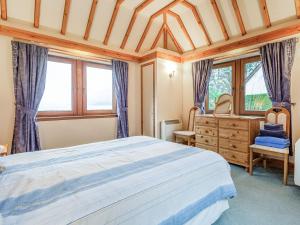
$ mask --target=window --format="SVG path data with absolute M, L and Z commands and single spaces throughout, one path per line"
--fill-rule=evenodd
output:
M 111 114 L 111 116 L 115 116 L 115 99 L 113 90 L 111 65 L 106 65 L 59 57 L 49 56 L 47 67 L 46 82 L 45 89 L 39 108 L 38 118 L 43 119 L 57 119 L 64 118 L 67 116 L 80 118 L 90 116 L 101 116 Z
M 47 69 L 45 89 L 42 99 L 40 103 L 39 108 L 40 115 L 52 115 L 56 114 L 71 115 L 73 114 L 73 90 L 72 90 L 74 83 L 74 65 L 72 60 L 57 58 L 53 57 L 49 57 L 47 65 Z
M 87 114 L 88 112 L 93 113 L 97 113 L 102 111 L 111 112 L 114 108 L 114 103 L 112 77 L 112 72 L 111 67 L 97 64 L 93 63 L 84 63 L 84 75 L 85 93 L 84 91 L 85 99 L 84 110 Z
M 213 68 L 209 83 L 208 92 L 208 110 L 212 111 L 215 107 L 215 103 L 219 97 L 221 95 L 226 93 L 231 94 L 232 94 L 233 84 L 232 79 L 233 81 L 234 65 L 235 64 L 229 63 L 225 64 L 219 65 Z
M 262 66 L 261 61 L 259 57 L 247 59 L 241 61 L 241 70 L 242 92 L 241 110 L 243 114 L 249 113 L 253 114 L 266 111 L 272 107 L 272 103 L 268 95 L 265 82 L 264 80 Z
M 214 110 L 216 101 L 220 95 L 227 93 L 233 95 L 235 104 L 235 113 L 246 115 L 248 114 L 261 115 L 267 110 L 273 106 L 268 95 L 264 79 L 260 57 L 252 57 L 245 59 L 214 65 L 212 71 L 209 82 L 206 104 L 206 111 L 210 113 Z

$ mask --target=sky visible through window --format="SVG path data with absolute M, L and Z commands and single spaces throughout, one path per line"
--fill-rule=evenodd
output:
M 39 106 L 39 111 L 72 111 L 72 65 L 68 63 L 63 63 L 51 61 L 48 61 L 47 67 L 46 84 L 44 93 L 41 102 Z
M 86 70 L 87 75 L 86 79 L 87 85 L 87 110 L 112 110 L 113 106 L 113 95 L 112 97 L 113 92 L 112 87 L 113 89 L 112 80 L 112 71 L 107 69 L 92 67 L 87 67 L 87 72 Z

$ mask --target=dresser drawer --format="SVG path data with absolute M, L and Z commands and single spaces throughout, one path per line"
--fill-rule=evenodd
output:
M 213 152 L 218 152 L 218 150 L 217 146 L 213 146 L 202 144 L 196 143 L 196 147 L 199 148 L 206 150 L 215 151 Z
M 195 118 L 195 125 L 198 126 L 204 126 L 217 127 L 218 121 L 216 118 L 206 117 L 198 116 L 196 117 Z
M 248 135 L 249 135 L 248 131 L 242 130 L 238 130 L 228 129 L 220 128 L 219 131 L 219 136 L 220 138 L 236 140 L 248 142 Z
M 225 128 L 236 129 L 248 130 L 249 125 L 248 121 L 239 120 L 227 119 L 220 119 L 219 122 L 219 127 Z
M 208 136 L 200 135 L 196 135 L 196 143 L 199 144 L 203 144 L 211 146 L 213 146 L 217 147 L 218 145 L 218 138 L 216 137 Z
M 249 154 L 245 153 L 238 152 L 234 151 L 227 150 L 222 148 L 219 148 L 219 154 L 221 154 L 224 158 L 230 162 L 237 163 L 246 166 L 248 166 L 249 162 Z
M 219 140 L 219 144 L 220 148 L 228 149 L 231 150 L 245 153 L 249 153 L 249 146 L 248 142 L 245 142 L 234 140 L 220 138 Z
M 197 126 L 195 129 L 196 134 L 203 135 L 213 136 L 217 136 L 218 132 L 218 129 L 213 127 L 207 127 Z

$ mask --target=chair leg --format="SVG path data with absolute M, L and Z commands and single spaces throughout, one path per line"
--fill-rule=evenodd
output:
M 251 147 L 250 150 L 250 154 L 249 159 L 250 157 L 249 162 L 249 175 L 251 175 L 252 177 L 253 173 L 253 151 Z
M 187 142 L 188 140 L 188 146 L 191 146 L 191 138 L 189 136 Z
M 263 159 L 263 166 L 265 170 L 267 167 L 267 160 L 265 159 Z
M 283 184 L 286 185 L 287 185 L 288 175 L 288 166 L 289 156 L 290 155 L 286 154 L 284 156 L 284 169 Z

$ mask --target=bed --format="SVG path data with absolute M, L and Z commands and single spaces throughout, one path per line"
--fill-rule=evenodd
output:
M 213 224 L 228 207 L 228 199 L 236 196 L 236 190 L 230 175 L 230 168 L 227 162 L 216 153 L 148 137 L 137 136 L 133 137 L 52 150 L 18 154 L 6 157 L 0 159 L 0 182 L 1 186 L 0 197 L 0 225 L 8 225 L 19 224 L 26 225 L 68 224 L 111 225 L 119 224 L 126 225 L 174 225 L 185 224 L 190 225 Z

